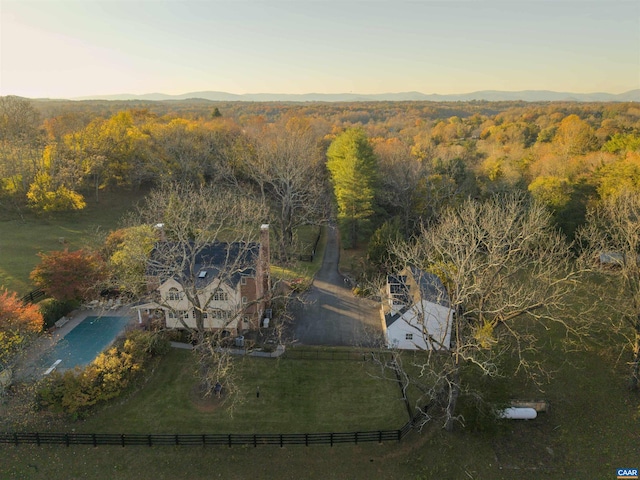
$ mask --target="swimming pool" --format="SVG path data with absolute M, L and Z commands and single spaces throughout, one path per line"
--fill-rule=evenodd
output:
M 106 348 L 110 345 L 131 320 L 127 317 L 107 316 L 88 316 L 55 345 L 53 350 L 47 353 L 43 358 L 41 364 L 45 371 L 56 364 L 56 370 L 64 370 L 71 369 L 77 366 L 85 366 L 91 362 Z

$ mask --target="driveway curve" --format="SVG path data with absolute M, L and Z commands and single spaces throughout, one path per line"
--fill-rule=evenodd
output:
M 322 265 L 315 277 L 310 291 L 305 295 L 303 304 L 295 313 L 293 328 L 294 338 L 297 343 L 307 345 L 338 346 L 369 346 L 374 343 L 373 332 L 379 332 L 380 326 L 379 305 L 371 300 L 355 297 L 351 291 L 345 284 L 344 278 L 338 271 L 339 250 L 338 231 L 335 226 L 329 226 L 327 234 L 327 240 Z

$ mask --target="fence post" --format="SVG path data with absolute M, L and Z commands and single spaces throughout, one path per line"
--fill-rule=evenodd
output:
M 379 443 L 382 443 L 382 431 L 378 431 L 379 437 Z
M 330 446 L 333 446 L 333 432 L 331 432 L 330 435 Z
M 282 449 L 283 445 L 283 434 L 280 434 L 280 446 Z
M 309 445 L 308 440 L 308 433 L 305 433 L 305 446 L 308 446 Z
M 175 434 L 175 442 L 176 446 L 179 446 L 180 444 L 179 435 L 177 434 Z
M 92 434 L 92 439 L 94 448 L 95 447 L 97 447 L 97 443 L 96 434 L 94 434 L 96 433 Z
M 39 433 L 36 433 L 36 442 L 37 446 L 40 446 L 40 440 Z
M 70 443 L 69 438 L 69 434 L 65 433 L 64 435 L 65 441 L 66 446 L 69 447 Z
M 125 435 L 123 434 L 121 434 L 121 446 L 124 447 L 125 447 Z
M 254 448 L 258 447 L 257 446 L 257 437 L 255 433 L 253 436 L 253 440 Z
M 14 444 L 17 446 L 19 444 L 18 437 L 17 433 L 14 432 Z
M 228 434 L 228 447 L 231 448 L 232 444 L 231 434 Z
M 148 446 L 151 447 L 153 446 L 152 441 L 152 436 L 150 433 L 148 436 Z

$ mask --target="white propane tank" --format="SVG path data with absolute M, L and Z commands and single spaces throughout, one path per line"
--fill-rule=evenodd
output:
M 535 419 L 537 416 L 537 411 L 533 408 L 515 407 L 511 407 L 505 409 L 498 414 L 498 418 L 515 419 Z

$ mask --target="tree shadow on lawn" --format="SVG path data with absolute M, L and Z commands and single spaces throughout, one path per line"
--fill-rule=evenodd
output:
M 502 469 L 511 470 L 546 471 L 552 471 L 564 464 L 564 449 L 558 446 L 555 422 L 553 422 L 550 413 L 541 413 L 535 420 L 505 420 L 505 422 L 511 422 L 503 433 L 493 439 L 493 449 L 498 463 Z

